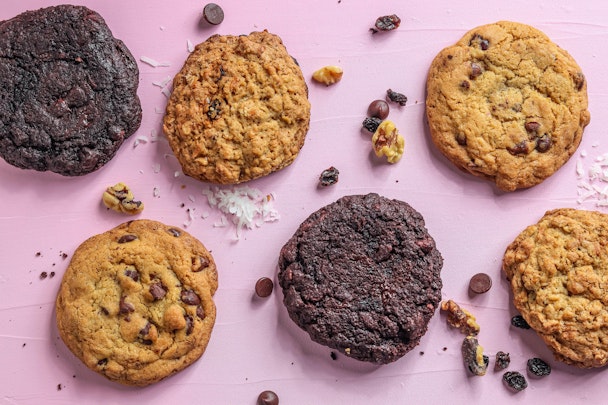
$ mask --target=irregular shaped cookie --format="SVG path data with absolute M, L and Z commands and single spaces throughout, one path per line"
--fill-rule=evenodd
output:
M 113 157 L 125 139 L 137 130 L 141 121 L 141 105 L 136 93 L 138 84 L 138 67 L 133 57 L 123 42 L 113 37 L 103 18 L 96 12 L 81 6 L 61 5 L 23 13 L 9 20 L 0 22 L 0 101 L 0 156 L 10 164 L 20 168 L 54 172 L 67 176 L 79 176 L 98 170 Z
M 555 354 L 556 359 L 582 368 L 601 367 L 608 364 L 608 215 L 599 212 L 570 209 L 558 209 L 547 212 L 536 224 L 526 227 L 507 248 L 503 260 L 503 269 L 512 287 L 514 304 L 528 324 L 533 328 Z
M 211 255 L 202 243 L 181 229 L 150 220 L 135 220 L 123 224 L 104 233 L 91 237 L 77 248 L 64 276 L 56 302 L 56 317 L 59 334 L 67 346 L 86 366 L 113 381 L 129 385 L 143 386 L 154 383 L 187 367 L 199 358 L 206 349 L 215 321 L 216 310 L 212 297 L 218 287 L 216 266 Z
M 346 196 L 310 215 L 299 227 L 295 234 L 280 251 L 278 279 L 284 294 L 284 303 L 292 320 L 310 335 L 313 341 L 328 346 L 356 359 L 381 364 L 393 362 L 415 347 L 426 332 L 428 323 L 440 303 L 442 282 L 440 276 L 443 260 L 425 226 L 421 214 L 404 202 L 390 199 L 373 194 Z
M 197 46 L 173 80 L 173 90 L 166 109 L 163 128 L 171 146 L 185 174 L 204 181 L 223 184 L 235 184 L 261 177 L 283 168 L 292 163 L 303 145 L 309 125 L 310 113 L 307 86 L 297 62 L 288 53 L 280 38 L 274 34 L 264 31 L 238 36 L 225 36 L 215 35 Z
M 495 182 L 498 188 L 507 191 L 530 187 L 540 183 L 558 170 L 576 150 L 581 140 L 584 128 L 590 121 L 587 97 L 587 83 L 581 69 L 570 55 L 550 40 L 544 33 L 530 26 L 514 22 L 502 21 L 476 28 L 468 32 L 457 43 L 442 50 L 432 62 L 427 79 L 426 111 L 432 139 L 437 148 L 455 165 L 466 172 Z

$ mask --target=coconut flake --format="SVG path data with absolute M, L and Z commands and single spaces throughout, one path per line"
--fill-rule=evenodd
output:
M 158 174 L 160 171 L 161 167 L 160 163 L 157 163 L 152 166 L 153 170 L 154 173 Z
M 172 80 L 170 76 L 166 76 L 165 78 L 159 81 L 153 81 L 152 83 L 153 85 L 161 88 L 162 89 L 166 87 L 171 81 Z
M 153 197 L 159 197 L 160 195 L 160 190 L 158 186 L 154 186 L 153 189 Z
M 187 43 L 187 50 L 190 54 L 191 53 L 194 51 L 195 47 L 193 43 L 188 38 Z
M 171 63 L 167 62 L 160 62 L 154 59 L 147 56 L 140 56 L 140 61 L 145 63 L 153 67 L 169 67 Z

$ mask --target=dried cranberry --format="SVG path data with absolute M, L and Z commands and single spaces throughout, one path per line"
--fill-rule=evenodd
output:
M 378 17 L 375 23 L 375 28 L 380 31 L 390 31 L 395 29 L 399 27 L 401 20 L 397 15 L 394 14 Z

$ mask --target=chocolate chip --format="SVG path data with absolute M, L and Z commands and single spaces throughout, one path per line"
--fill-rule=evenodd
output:
M 169 228 L 167 231 L 173 235 L 175 237 L 179 237 L 181 234 L 180 230 L 173 228 Z
M 207 258 L 202 256 L 198 256 L 198 259 L 195 257 L 192 258 L 192 271 L 195 272 L 199 272 L 203 270 L 209 266 L 210 262 Z
M 457 133 L 459 134 L 456 134 L 455 138 L 458 144 L 462 146 L 466 146 L 467 144 L 467 142 L 465 134 L 461 133 Z
M 473 80 L 482 74 L 482 69 L 480 65 L 476 63 L 472 62 L 474 63 L 471 63 L 471 71 L 469 75 L 469 77 L 472 81 Z
M 100 359 L 97 363 L 98 366 L 104 366 L 108 363 L 108 359 L 106 358 L 102 358 L 104 359 Z
M 279 399 L 277 395 L 277 394 L 272 391 L 268 390 L 267 390 L 260 393 L 257 400 L 257 405 L 278 405 L 279 403 Z
M 144 328 L 142 328 L 139 332 L 139 333 L 141 336 L 145 336 L 148 335 L 149 332 L 151 327 L 151 323 L 149 322 L 147 322 Z
M 585 77 L 583 73 L 581 72 L 577 72 L 573 77 L 573 81 L 575 85 L 575 88 L 579 91 L 582 89 L 585 83 Z
M 544 134 L 536 139 L 536 149 L 539 153 L 543 153 L 547 152 L 550 148 L 552 144 L 551 138 L 546 134 Z
M 470 82 L 466 80 L 464 80 L 460 83 L 460 87 L 466 90 L 468 90 L 470 87 Z
M 139 281 L 139 274 L 137 270 L 133 269 L 126 269 L 124 273 L 125 275 L 126 276 L 132 279 L 132 280 L 136 282 Z
M 518 155 L 527 154 L 528 152 L 528 146 L 526 141 L 525 140 L 518 143 L 511 147 L 507 148 L 508 152 L 512 154 L 513 155 Z
M 472 38 L 469 44 L 471 46 L 476 44 L 479 45 L 480 49 L 486 51 L 489 47 L 489 41 L 478 34 L 475 34 Z
M 223 22 L 224 18 L 224 12 L 222 8 L 218 5 L 214 3 L 208 3 L 203 10 L 203 20 L 212 25 L 218 25 Z
M 135 235 L 131 234 L 127 234 L 120 237 L 117 242 L 121 244 L 131 242 L 139 238 Z
M 132 304 L 125 302 L 125 298 L 124 296 L 120 298 L 119 305 L 119 313 L 122 314 L 127 314 L 131 312 L 134 312 L 134 307 Z
M 109 312 L 105 307 L 101 307 L 100 310 L 102 314 L 107 316 L 108 314 L 109 316 Z
M 534 133 L 536 133 L 540 127 L 540 123 L 533 121 L 528 121 L 530 122 L 526 122 L 524 126 L 527 132 Z
M 190 335 L 192 333 L 193 329 L 193 320 L 191 316 L 189 315 L 185 315 L 186 327 L 186 335 Z
M 369 117 L 374 117 L 383 120 L 388 117 L 390 109 L 388 103 L 383 100 L 373 100 L 368 107 L 367 113 Z
M 261 277 L 263 278 L 258 279 L 255 285 L 255 291 L 257 296 L 264 298 L 270 296 L 273 290 L 273 282 L 270 278 L 266 277 Z
M 181 300 L 185 303 L 189 305 L 198 305 L 201 303 L 200 299 L 196 293 L 192 290 L 183 290 L 181 293 Z
M 478 273 L 471 277 L 469 284 L 469 287 L 472 292 L 476 294 L 481 294 L 487 292 L 491 288 L 492 284 L 492 280 L 487 274 L 483 273 Z
M 197 305 L 196 313 L 197 317 L 201 319 L 201 320 L 205 319 L 206 314 L 205 313 L 204 309 L 200 304 L 198 307 Z
M 167 293 L 166 287 L 161 284 L 163 283 L 159 282 L 155 282 L 155 283 L 150 284 L 149 291 L 152 296 L 154 300 L 159 300 L 163 298 L 164 298 Z

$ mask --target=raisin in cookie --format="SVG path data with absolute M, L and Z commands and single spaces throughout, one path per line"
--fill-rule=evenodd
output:
M 294 235 L 280 251 L 278 278 L 284 294 L 284 303 L 292 320 L 310 335 L 312 340 L 335 349 L 355 359 L 380 364 L 390 363 L 400 358 L 417 345 L 424 334 L 441 298 L 442 282 L 440 276 L 443 260 L 425 226 L 422 215 L 404 202 L 373 194 L 346 196 L 310 215 L 300 226 Z
M 498 188 L 507 191 L 530 187 L 540 183 L 559 169 L 576 150 L 581 140 L 584 128 L 591 121 L 587 107 L 587 83 L 581 69 L 570 55 L 550 40 L 544 33 L 530 26 L 513 22 L 502 21 L 476 28 L 468 32 L 457 43 L 442 50 L 432 62 L 427 79 L 426 111 L 432 140 L 438 149 L 455 165 L 466 172 L 495 182 Z
M 10 164 L 20 168 L 54 172 L 67 176 L 79 176 L 98 170 L 113 157 L 125 139 L 136 131 L 141 121 L 141 107 L 137 93 L 139 71 L 136 62 L 123 42 L 113 37 L 103 18 L 97 13 L 83 6 L 61 5 L 23 13 L 9 20 L 0 22 L 0 101 L 0 156 Z
M 288 53 L 280 38 L 268 32 L 264 31 L 238 36 L 225 36 L 215 35 L 197 46 L 173 80 L 173 90 L 166 109 L 163 128 L 171 146 L 185 174 L 204 181 L 222 184 L 235 184 L 264 176 L 285 167 L 293 162 L 302 147 L 309 127 L 310 111 L 307 86 L 297 63 Z
M 503 261 L 503 269 L 512 287 L 514 304 L 528 324 L 535 330 L 553 352 L 558 360 L 583 368 L 605 366 L 608 361 L 608 215 L 599 212 L 570 209 L 558 209 L 548 212 L 535 224 L 528 227 L 507 247 Z
M 64 276 L 56 302 L 56 317 L 59 334 L 67 346 L 86 366 L 111 380 L 128 385 L 144 386 L 158 381 L 181 370 L 196 361 L 205 351 L 215 322 L 216 310 L 212 297 L 218 286 L 216 266 L 211 255 L 202 243 L 181 229 L 150 220 L 135 220 L 90 238 L 77 248 Z

